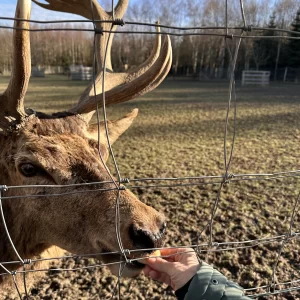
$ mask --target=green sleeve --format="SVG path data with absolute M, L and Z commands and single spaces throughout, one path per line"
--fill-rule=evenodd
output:
M 184 299 L 187 300 L 250 300 L 250 298 L 244 296 L 244 292 L 243 288 L 233 282 L 228 280 L 226 277 L 209 265 L 203 262 L 199 270 L 193 278 Z

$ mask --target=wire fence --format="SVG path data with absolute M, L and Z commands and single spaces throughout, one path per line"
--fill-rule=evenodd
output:
M 225 14 L 225 26 L 208 26 L 182 27 L 142 22 L 129 22 L 114 17 L 112 21 L 95 19 L 94 7 L 91 0 L 92 21 L 76 20 L 42 21 L 11 18 L 2 16 L 0 20 L 21 21 L 42 24 L 81 23 L 91 23 L 94 28 L 53 28 L 25 29 L 29 31 L 85 31 L 94 33 L 93 76 L 93 85 L 94 95 L 96 95 L 96 38 L 98 34 L 107 35 L 104 63 L 102 74 L 102 91 L 106 90 L 106 64 L 108 48 L 113 33 L 126 34 L 142 34 L 182 36 L 203 35 L 224 37 L 226 43 L 226 47 L 230 57 L 230 75 L 228 93 L 228 102 L 224 127 L 224 142 L 223 146 L 224 164 L 224 173 L 216 176 L 205 176 L 162 178 L 123 178 L 121 174 L 112 148 L 108 131 L 105 92 L 102 95 L 102 113 L 94 96 L 97 104 L 96 114 L 99 125 L 101 114 L 104 119 L 106 138 L 117 176 L 116 180 L 106 167 L 110 180 L 101 182 L 89 182 L 77 184 L 57 185 L 44 185 L 0 186 L 0 214 L 10 244 L 17 258 L 15 261 L 6 261 L 0 262 L 0 276 L 11 276 L 19 297 L 23 299 L 21 289 L 25 291 L 25 299 L 30 299 L 26 278 L 27 274 L 35 272 L 49 272 L 49 268 L 43 269 L 33 268 L 38 263 L 44 261 L 53 261 L 68 258 L 82 258 L 99 257 L 107 255 L 115 255 L 121 259 L 110 263 L 101 263 L 71 268 L 52 268 L 51 271 L 63 272 L 81 269 L 91 269 L 111 265 L 115 265 L 119 267 L 118 281 L 111 298 L 117 297 L 122 298 L 120 291 L 120 279 L 126 266 L 145 257 L 146 252 L 162 249 L 163 248 L 124 249 L 120 229 L 122 216 L 120 212 L 120 191 L 128 189 L 132 190 L 137 189 L 166 188 L 213 185 L 218 187 L 217 195 L 211 209 L 209 222 L 203 227 L 209 231 L 209 241 L 205 243 L 199 243 L 191 245 L 178 245 L 166 248 L 193 248 L 199 255 L 205 253 L 229 251 L 240 249 L 253 248 L 260 245 L 270 244 L 275 242 L 279 244 L 272 270 L 272 274 L 269 279 L 269 284 L 246 289 L 247 295 L 252 298 L 288 293 L 300 290 L 300 279 L 283 282 L 277 282 L 275 276 L 280 259 L 284 250 L 291 242 L 296 241 L 300 238 L 300 232 L 296 231 L 294 225 L 299 206 L 300 192 L 294 201 L 293 208 L 289 217 L 288 231 L 284 234 L 249 240 L 216 242 L 214 238 L 214 222 L 220 202 L 221 193 L 225 186 L 231 182 L 258 181 L 266 181 L 289 178 L 299 178 L 300 170 L 295 170 L 282 172 L 258 174 L 234 174 L 230 172 L 230 168 L 234 152 L 237 124 L 237 100 L 235 88 L 235 68 L 242 39 L 264 38 L 269 39 L 300 39 L 300 32 L 279 29 L 265 28 L 252 26 L 246 22 L 243 1 L 240 0 L 240 12 L 243 22 L 243 26 L 228 26 L 227 0 L 225 0 L 226 7 Z M 78 254 L 36 259 L 21 257 L 11 238 L 3 208 L 3 201 L 14 201 L 14 199 L 56 197 L 65 195 L 94 193 L 96 191 L 106 192 L 117 191 L 115 218 L 115 224 L 116 234 L 120 250 L 113 252 Z M 53 189 L 53 193 L 47 194 L 27 194 L 25 189 Z M 150 30 L 132 31 L 126 30 L 126 25 L 148 26 Z M 266 31 L 279 33 L 275 36 L 257 35 L 252 35 L 252 32 L 263 32 Z M 233 111 L 233 134 L 229 136 L 229 115 Z M 98 151 L 101 161 L 105 164 L 100 149 L 100 126 L 98 132 Z M 111 23 L 111 30 L 106 30 L 99 28 L 99 23 Z M 17 274 L 23 276 L 23 285 L 21 288 L 16 279 Z M 125 30 L 118 31 L 112 30 L 115 25 L 124 25 Z M 1 25 L 0 28 L 19 30 L 25 30 L 14 26 L 5 26 Z M 5 195 L 8 190 L 23 191 L 15 195 Z M 162 32 L 152 32 L 151 28 L 159 27 L 166 30 Z M 233 52 L 227 41 L 232 40 L 235 44 Z M 131 258 L 131 253 L 141 253 L 138 258 Z M 54 191 L 59 188 L 66 189 L 66 192 L 60 193 Z M 112 0 L 112 11 L 114 16 L 115 4 Z M 9 266 L 18 266 L 13 272 Z M 203 231 L 199 230 L 198 242 Z M 85 189 L 76 190 L 78 186 Z M 211 29 L 215 32 L 204 32 Z M 290 34 L 299 35 L 291 37 Z M 107 184 L 112 187 L 106 188 Z

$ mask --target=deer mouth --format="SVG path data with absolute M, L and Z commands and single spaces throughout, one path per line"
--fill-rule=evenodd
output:
M 113 252 L 107 249 L 103 249 L 101 257 L 101 259 L 104 263 L 110 270 L 112 274 L 118 276 L 120 271 L 121 272 L 123 277 L 134 277 L 140 274 L 143 269 L 144 269 L 145 265 L 142 261 L 142 260 L 146 254 L 145 252 L 145 255 L 140 255 L 140 257 L 135 256 L 131 255 L 126 255 L 127 259 L 121 254 L 115 254 L 110 252 Z

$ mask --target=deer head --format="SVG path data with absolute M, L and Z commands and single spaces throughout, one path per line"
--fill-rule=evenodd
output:
M 149 59 L 140 66 L 125 73 L 113 73 L 112 68 L 110 50 L 113 34 L 96 35 L 96 54 L 97 68 L 95 94 L 92 82 L 84 91 L 77 105 L 68 111 L 48 115 L 38 112 L 33 114 L 30 109 L 24 109 L 24 100 L 31 71 L 30 44 L 28 28 L 30 15 L 31 0 L 18 0 L 16 16 L 14 36 L 13 69 L 8 87 L 0 97 L 0 183 L 8 186 L 31 185 L 25 189 L 8 189 L 4 196 L 20 196 L 13 200 L 3 199 L 3 207 L 11 237 L 20 255 L 24 258 L 29 258 L 39 254 L 50 246 L 55 245 L 73 253 L 95 253 L 120 250 L 120 243 L 117 236 L 115 213 L 118 199 L 121 244 L 124 249 L 141 249 L 161 246 L 165 227 L 164 216 L 152 208 L 142 203 L 129 190 L 117 190 L 105 163 L 109 155 L 108 143 L 102 129 L 105 124 L 100 124 L 100 145 L 98 149 L 98 125 L 88 125 L 98 103 L 101 108 L 103 91 L 102 86 L 103 67 L 107 71 L 105 81 L 106 106 L 126 101 L 150 91 L 158 85 L 168 73 L 172 61 L 170 40 L 167 35 L 161 42 L 161 36 L 157 35 L 155 45 Z M 33 1 L 47 9 L 77 14 L 89 19 L 112 20 L 113 15 L 103 10 L 95 0 L 48 0 L 49 5 Z M 107 123 L 107 127 L 111 145 L 129 127 L 137 115 L 137 108 L 120 120 Z M 0 262 L 16 259 L 6 237 L 0 219 Z M 115 18 L 122 18 L 128 5 L 128 0 L 120 0 L 115 8 Z M 133 263 L 128 265 L 124 275 L 131 276 L 139 273 L 142 266 Z M 112 255 L 104 255 L 104 262 L 118 261 L 121 257 Z M 109 23 L 97 23 L 97 27 L 115 30 L 116 26 Z M 69 184 L 92 183 L 103 182 L 88 186 L 88 193 L 85 186 L 77 185 L 70 187 Z M 37 185 L 58 185 L 54 188 L 46 187 L 41 188 Z M 117 273 L 118 266 L 111 266 L 112 273 Z M 107 47 L 106 63 L 104 62 L 106 43 Z

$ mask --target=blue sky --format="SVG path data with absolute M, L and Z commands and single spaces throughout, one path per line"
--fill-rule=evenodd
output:
M 69 19 L 84 19 L 79 16 L 70 14 L 69 14 L 57 12 L 53 12 L 39 7 L 39 6 L 32 2 L 32 8 L 31 19 L 40 20 L 48 20 Z M 17 0 L 0 0 L 0 16 L 10 17 L 14 17 Z M 133 3 L 138 0 L 134 0 L 130 2 Z M 45 1 L 41 0 L 38 1 L 46 3 Z M 0 20 L 1 24 L 2 23 L 4 22 Z M 117 2 L 116 0 L 115 3 Z
M 45 9 L 41 8 L 37 5 L 32 2 L 32 8 L 31 19 L 34 20 L 45 20 L 43 21 L 52 20 L 65 20 L 75 19 L 83 20 L 80 16 L 69 14 L 57 12 L 55 12 Z M 17 0 L 0 0 L 0 16 L 7 17 L 14 17 Z M 0 24 L 3 24 L 11 26 L 13 22 L 5 21 L 0 19 Z M 130 4 L 138 3 L 143 0 L 130 0 Z M 101 3 L 110 3 L 110 0 L 97 0 Z M 268 0 L 268 3 L 273 4 L 275 0 Z M 39 1 L 47 3 L 43 0 L 39 0 Z M 164 1 L 162 0 L 155 0 L 158 1 Z M 115 0 L 115 3 L 117 3 L 117 0 Z M 259 0 L 262 1 L 267 1 L 265 0 Z M 221 1 L 225 1 L 223 0 L 218 0 Z
M 76 15 L 68 14 L 64 13 L 54 12 L 41 8 L 37 5 L 32 2 L 32 8 L 31 19 L 40 20 L 48 20 L 69 19 L 82 19 L 82 18 Z M 0 0 L 1 4 L 0 5 L 0 16 L 9 17 L 14 17 L 17 0 Z M 9 22 L 5 21 L 0 20 L 1 23 L 7 23 Z

